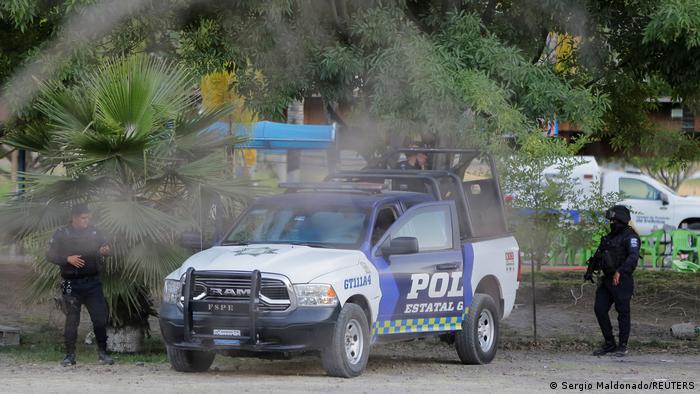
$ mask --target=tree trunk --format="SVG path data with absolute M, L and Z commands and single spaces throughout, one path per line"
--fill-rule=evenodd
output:
M 18 180 L 17 176 L 18 166 L 18 152 L 17 150 L 13 150 L 11 154 L 11 168 L 10 177 L 13 188 L 13 192 L 18 192 L 19 190 L 17 180 Z
M 287 152 L 287 169 L 286 182 L 297 182 L 301 180 L 301 172 L 300 168 L 301 162 L 301 150 L 295 150 L 289 149 Z M 294 124 L 304 124 L 304 101 L 303 100 L 296 100 L 290 103 L 287 110 L 287 123 Z

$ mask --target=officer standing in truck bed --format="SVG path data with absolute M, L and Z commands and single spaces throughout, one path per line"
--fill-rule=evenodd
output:
M 103 364 L 113 364 L 113 361 L 106 351 L 107 334 L 106 330 L 108 313 L 107 306 L 99 276 L 99 264 L 103 257 L 109 255 L 110 247 L 103 235 L 98 229 L 90 225 L 90 212 L 86 204 L 79 204 L 72 207 L 70 224 L 60 227 L 55 231 L 49 243 L 47 258 L 50 262 L 59 266 L 61 270 L 62 284 L 62 294 L 66 315 L 64 336 L 66 356 L 62 362 L 63 366 L 72 365 L 76 363 L 75 351 L 78 325 L 79 327 L 81 306 L 86 305 L 91 318 L 98 347 L 98 360 Z

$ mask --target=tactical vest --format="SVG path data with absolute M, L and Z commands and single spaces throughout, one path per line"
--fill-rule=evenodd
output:
M 628 244 L 632 238 L 638 238 L 638 236 L 630 227 L 613 236 L 609 235 L 604 237 L 603 244 L 602 270 L 604 274 L 608 275 L 612 274 L 621 266 L 628 256 Z M 632 269 L 636 268 L 636 263 Z

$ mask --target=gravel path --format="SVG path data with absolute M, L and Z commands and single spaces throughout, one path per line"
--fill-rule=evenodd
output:
M 552 382 L 557 384 L 558 392 L 581 391 L 577 385 L 562 391 L 563 384 L 583 384 L 584 392 L 638 392 L 647 390 L 604 388 L 597 388 L 597 382 L 644 383 L 658 385 L 647 392 L 698 392 L 700 388 L 700 359 L 697 355 L 641 354 L 634 352 L 624 360 L 606 356 L 601 358 L 581 354 L 510 351 L 501 351 L 493 363 L 485 366 L 465 366 L 458 363 L 454 349 L 446 345 L 420 341 L 374 348 L 366 372 L 360 377 L 353 379 L 326 378 L 316 357 L 302 356 L 288 360 L 233 359 L 218 356 L 212 369 L 208 373 L 184 374 L 175 372 L 166 364 L 117 364 L 113 366 L 95 365 L 93 355 L 80 357 L 78 366 L 65 368 L 47 363 L 13 365 L 12 360 L 0 358 L 0 380 L 3 393 L 56 392 L 123 393 L 127 392 L 172 393 L 286 392 L 338 392 L 367 393 L 402 392 L 518 392 L 550 392 Z M 673 382 L 686 382 L 686 390 L 677 390 L 683 386 L 672 387 Z M 668 386 L 669 390 L 659 390 L 664 385 Z

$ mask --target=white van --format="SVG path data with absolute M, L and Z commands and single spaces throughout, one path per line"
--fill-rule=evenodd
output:
M 664 227 L 682 228 L 700 225 L 700 198 L 679 196 L 676 192 L 657 180 L 638 171 L 618 171 L 601 168 L 593 156 L 576 157 L 583 162 L 573 168 L 572 177 L 576 184 L 576 190 L 582 193 L 620 193 L 626 197 L 619 203 L 628 207 L 632 212 L 632 218 L 637 228 L 642 235 Z M 544 170 L 545 177 L 555 176 L 559 171 L 555 165 Z M 594 187 L 599 184 L 599 188 Z

